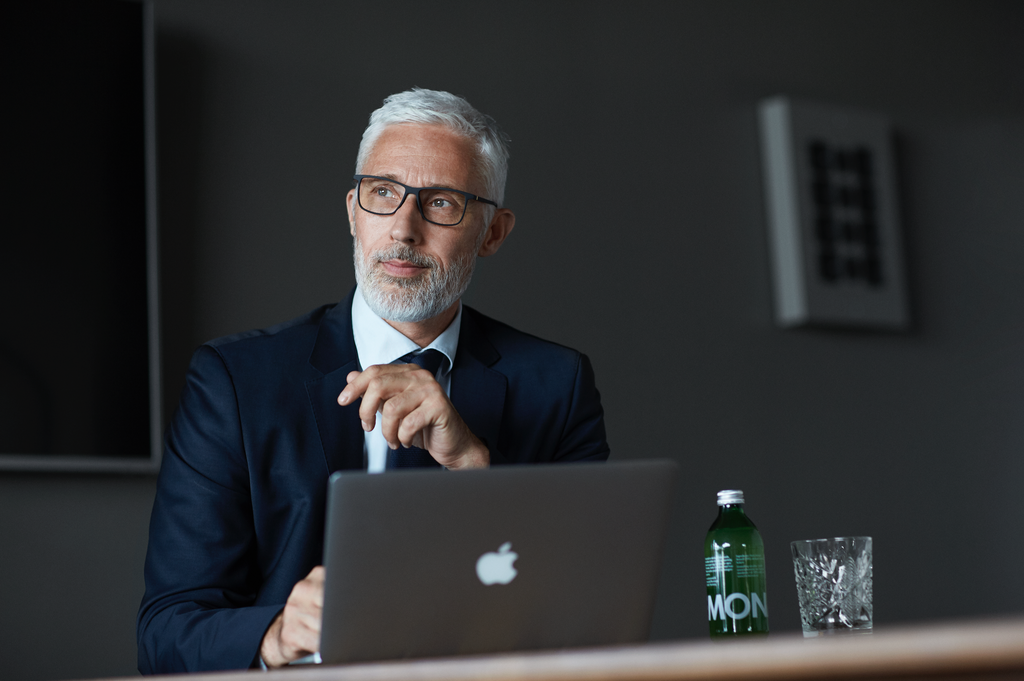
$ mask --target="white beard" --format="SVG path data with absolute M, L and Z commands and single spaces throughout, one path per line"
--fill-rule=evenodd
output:
M 438 316 L 459 300 L 468 288 L 475 266 L 475 251 L 459 256 L 447 269 L 435 258 L 421 253 L 404 244 L 398 243 L 364 257 L 359 239 L 355 235 L 353 255 L 356 279 L 366 303 L 374 313 L 386 320 L 401 323 L 422 321 Z M 412 279 L 393 277 L 385 272 L 381 263 L 393 259 L 400 259 L 428 269 Z

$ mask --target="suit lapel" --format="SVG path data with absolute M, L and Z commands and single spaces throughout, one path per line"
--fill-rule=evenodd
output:
M 347 384 L 347 373 L 360 369 L 351 328 L 351 307 L 354 289 L 344 303 L 335 306 L 322 321 L 308 362 L 323 375 L 305 382 L 307 392 L 314 413 L 322 447 L 329 472 L 344 469 L 360 469 L 365 467 L 364 456 L 364 435 L 358 416 L 358 403 L 342 407 L 337 402 L 337 397 Z
M 476 320 L 474 311 L 464 306 L 456 360 L 451 373 L 450 397 L 454 406 L 473 433 L 484 441 L 493 449 L 498 447 L 507 381 L 504 375 L 490 368 L 501 356 L 483 334 Z
M 347 383 L 346 378 L 348 373 L 359 368 L 357 362 L 352 362 L 323 377 L 306 381 L 306 388 L 313 410 L 327 466 L 330 473 L 339 470 L 360 469 L 364 467 L 364 434 L 358 416 L 358 401 L 354 404 L 342 407 L 337 402 L 337 398 Z

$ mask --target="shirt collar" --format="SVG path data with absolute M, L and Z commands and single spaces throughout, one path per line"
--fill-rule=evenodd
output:
M 418 345 L 395 329 L 371 310 L 365 301 L 360 288 L 357 287 L 352 304 L 352 322 L 353 334 L 360 366 L 364 369 L 373 365 L 392 363 L 410 353 L 421 349 Z M 437 349 L 449 360 L 440 369 L 440 376 L 446 375 L 454 364 L 461 324 L 462 307 L 460 302 L 455 318 L 437 338 L 424 349 Z

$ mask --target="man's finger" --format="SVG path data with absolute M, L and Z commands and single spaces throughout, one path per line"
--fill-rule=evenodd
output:
M 386 365 L 373 365 L 362 371 L 354 371 L 349 373 L 346 378 L 347 384 L 338 398 L 338 402 L 343 406 L 352 403 L 357 399 L 363 396 L 366 391 L 371 384 L 379 379 L 382 375 L 386 376 L 393 367 Z
M 290 593 L 282 613 L 275 619 L 261 643 L 261 655 L 268 666 L 277 667 L 319 649 L 319 643 L 323 602 L 324 570 L 323 566 L 317 566 L 302 580 L 295 585 Z
M 384 413 L 388 408 L 388 404 L 394 401 L 402 402 L 405 398 L 409 385 L 408 380 L 400 375 L 384 374 L 371 381 L 363 395 L 361 404 L 359 408 L 359 414 L 364 430 L 369 431 L 373 430 L 377 413 Z
M 282 639 L 286 647 L 294 651 L 314 652 L 318 649 L 322 615 L 324 587 L 324 568 L 318 565 L 302 580 L 295 585 L 286 603 Z
M 338 395 L 338 403 L 343 406 L 349 404 L 360 397 L 365 389 L 365 381 L 359 381 L 364 372 L 354 371 L 348 374 L 346 378 L 347 382 L 347 387 Z
M 317 567 L 294 586 L 287 600 L 287 604 L 301 611 L 321 608 L 323 601 L 323 567 Z
M 413 446 L 413 436 L 432 424 L 430 407 L 437 402 L 433 397 L 432 391 L 427 385 L 410 388 L 388 399 L 381 410 L 382 420 L 381 434 L 389 445 L 400 446 Z M 409 422 L 410 414 L 417 414 L 413 421 Z
M 401 390 L 407 385 L 409 371 L 407 367 L 415 365 L 375 365 L 362 372 L 350 372 L 347 377 L 348 384 L 339 395 L 337 402 L 343 406 L 352 403 L 357 399 L 365 396 L 366 392 L 374 386 L 386 386 L 388 390 Z M 397 379 L 401 383 L 394 383 Z
M 434 424 L 430 409 L 426 402 L 422 402 L 414 409 L 405 414 L 401 421 L 397 424 L 395 439 L 407 447 L 412 446 L 424 447 L 423 431 Z

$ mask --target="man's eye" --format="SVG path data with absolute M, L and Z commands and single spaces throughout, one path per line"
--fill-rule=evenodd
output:
M 430 205 L 435 208 L 440 208 L 440 209 L 452 207 L 454 204 L 450 201 L 444 198 L 436 197 L 431 200 Z
M 377 195 L 383 198 L 394 198 L 396 195 L 391 187 L 380 185 L 375 188 L 374 191 Z

